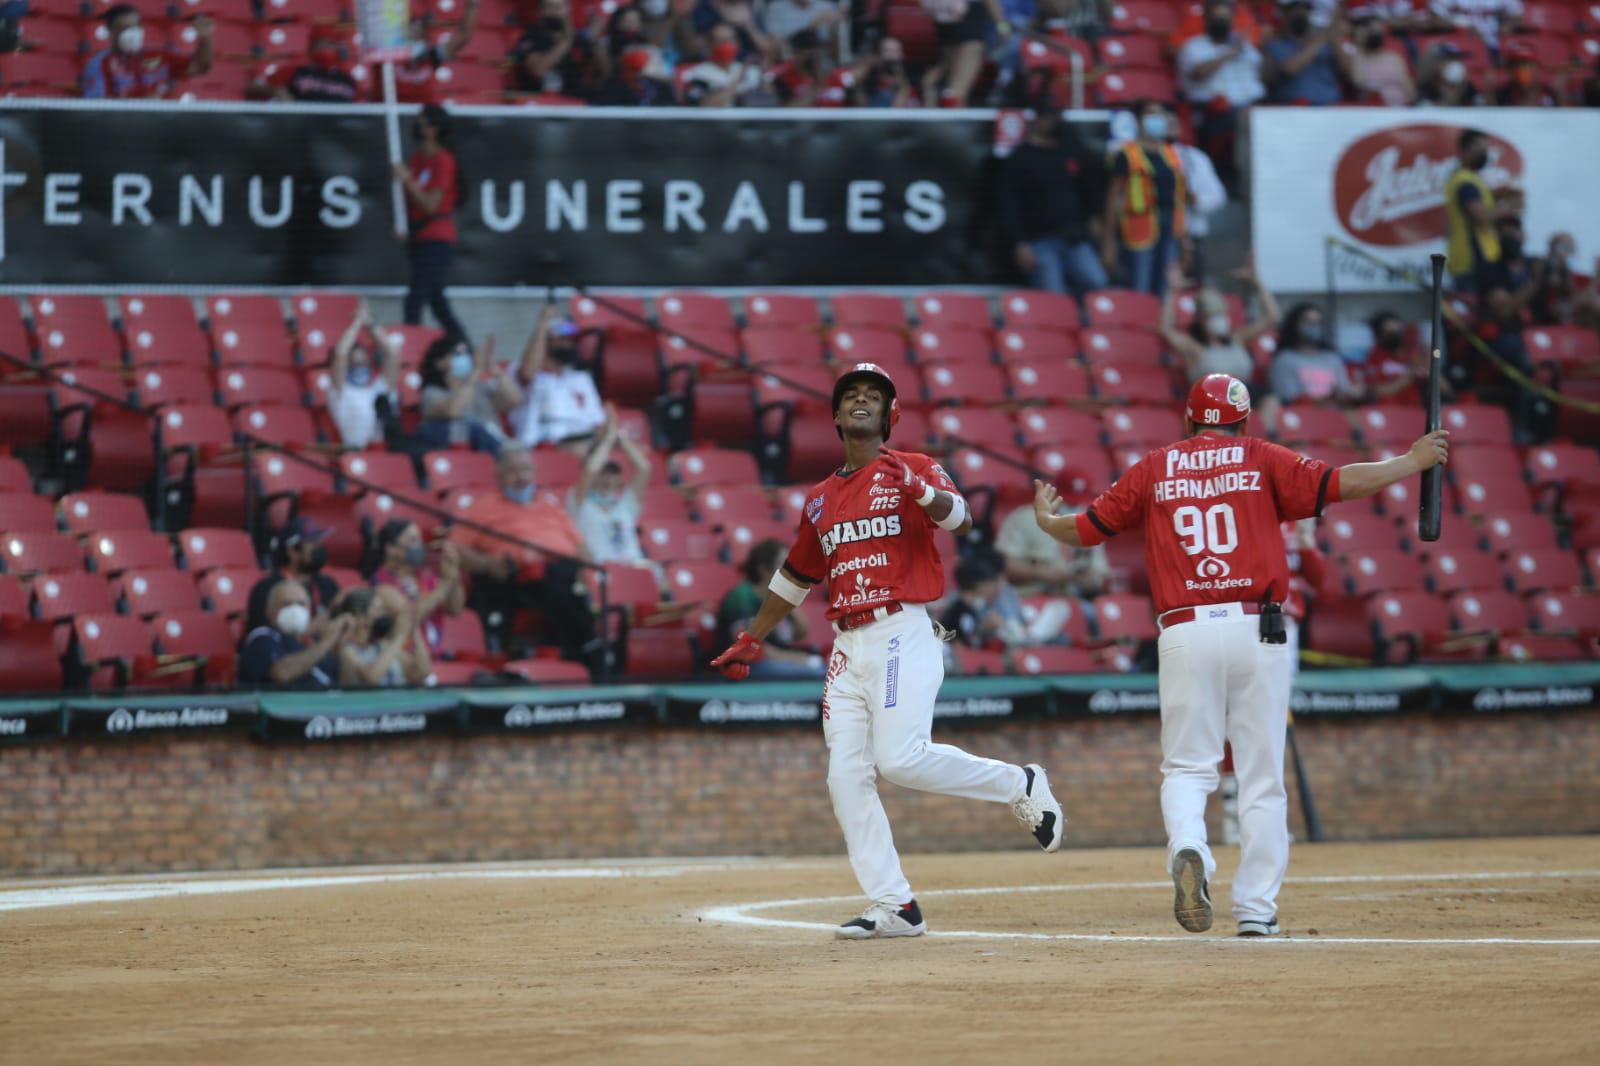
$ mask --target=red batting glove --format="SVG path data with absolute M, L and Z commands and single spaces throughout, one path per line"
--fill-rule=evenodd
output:
M 899 457 L 884 447 L 880 451 L 880 455 L 890 479 L 899 481 L 913 501 L 919 501 L 928 492 L 929 486 L 924 478 L 910 469 Z
M 716 668 L 726 677 L 733 680 L 742 680 L 748 677 L 750 670 L 750 665 L 762 656 L 763 648 L 762 642 L 742 631 L 737 636 L 733 644 L 719 656 L 711 661 L 710 665 Z

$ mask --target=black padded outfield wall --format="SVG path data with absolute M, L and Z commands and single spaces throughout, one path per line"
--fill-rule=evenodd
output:
M 857 118 L 838 111 L 744 111 L 708 116 L 599 110 L 482 108 L 458 113 L 454 143 L 462 173 L 461 247 L 451 279 L 456 286 L 707 286 L 987 284 L 1015 281 L 994 251 L 993 196 L 995 117 L 982 111 L 906 118 Z M 379 286 L 405 283 L 405 260 L 394 232 L 383 114 L 375 107 L 111 105 L 13 100 L 0 113 L 0 196 L 4 196 L 0 286 Z M 1088 143 L 1104 139 L 1104 119 L 1085 114 L 1072 127 Z M 402 124 L 406 153 L 412 148 L 409 114 Z

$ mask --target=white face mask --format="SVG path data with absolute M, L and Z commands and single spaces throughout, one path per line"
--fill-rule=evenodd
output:
M 275 622 L 278 629 L 289 636 L 298 636 L 305 632 L 309 624 L 310 618 L 310 611 L 307 606 L 300 604 L 290 604 L 280 609 L 276 616 Z
M 1461 85 L 1466 79 L 1466 68 L 1463 62 L 1455 59 L 1445 64 L 1442 70 L 1442 77 L 1445 82 L 1452 85 Z
M 1213 338 L 1225 338 L 1231 331 L 1231 321 L 1229 316 L 1225 314 L 1217 314 L 1207 317 L 1206 327 L 1209 335 Z
M 119 50 L 126 54 L 136 54 L 141 51 L 144 41 L 144 29 L 140 26 L 135 25 L 123 29 L 117 34 L 116 41 Z
M 640 7 L 643 14 L 650 18 L 663 18 L 668 14 L 670 7 L 670 0 L 641 0 Z

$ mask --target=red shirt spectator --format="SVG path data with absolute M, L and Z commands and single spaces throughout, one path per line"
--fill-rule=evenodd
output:
M 345 58 L 340 40 L 332 33 L 314 33 L 310 41 L 308 62 L 295 66 L 280 64 L 269 67 L 265 81 L 278 99 L 317 103 L 354 103 L 360 94 L 352 75 L 344 66 Z
M 177 80 L 206 73 L 211 68 L 213 49 L 213 23 L 203 16 L 195 21 L 199 46 L 192 57 L 175 52 L 148 50 L 144 47 L 145 33 L 138 12 L 129 4 L 116 4 L 103 15 L 111 40 L 111 46 L 92 55 L 85 65 L 82 78 L 82 90 L 84 98 L 103 99 L 161 98 L 170 95 Z
M 411 237 L 415 241 L 438 241 L 453 244 L 459 239 L 454 215 L 458 199 L 458 170 L 454 155 L 450 150 L 440 147 L 431 153 L 421 148 L 408 159 L 406 167 L 423 191 L 439 193 L 438 205 L 431 211 L 426 211 L 411 197 L 407 198 Z
M 1381 311 L 1370 320 L 1375 342 L 1363 361 L 1353 364 L 1350 368 L 1351 376 L 1367 397 L 1373 401 L 1403 404 L 1420 404 L 1419 377 L 1426 380 L 1427 364 L 1415 342 L 1410 339 L 1404 323 L 1392 312 Z

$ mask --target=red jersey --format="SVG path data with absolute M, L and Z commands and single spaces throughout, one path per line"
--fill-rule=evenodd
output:
M 407 167 L 423 190 L 439 190 L 443 193 L 436 210 L 426 214 L 407 198 L 412 241 L 441 241 L 454 244 L 458 237 L 454 214 L 458 199 L 456 159 L 449 150 L 441 148 L 431 156 L 419 151 L 413 154 L 407 162 Z
M 166 97 L 174 88 L 174 82 L 187 77 L 192 64 L 192 57 L 175 52 L 143 50 L 133 56 L 122 53 L 113 48 L 106 48 L 92 55 L 85 65 L 82 78 L 83 97 L 90 98 L 133 99 Z
M 1290 597 L 1284 601 L 1285 614 L 1297 621 L 1303 621 L 1311 599 L 1320 592 L 1326 573 L 1326 567 L 1320 550 L 1314 547 L 1309 548 L 1301 546 L 1297 521 L 1284 521 L 1281 526 L 1290 583 Z
M 944 571 L 934 535 L 937 528 L 925 510 L 906 494 L 899 482 L 891 481 L 881 458 L 847 475 L 837 472 L 810 490 L 794 544 L 786 563 L 796 575 L 823 586 L 829 598 L 827 617 L 831 620 L 852 612 L 897 602 L 924 603 L 939 599 L 944 593 Z M 957 489 L 944 470 L 926 454 L 893 452 L 932 487 L 955 494 Z
M 1077 518 L 1077 529 L 1084 546 L 1096 545 L 1125 530 L 1145 526 L 1146 564 L 1157 612 L 1216 603 L 1282 601 L 1289 593 L 1289 574 L 1280 522 L 1319 515 L 1326 503 L 1340 500 L 1338 469 L 1259 438 L 1204 433 L 1149 453 Z

